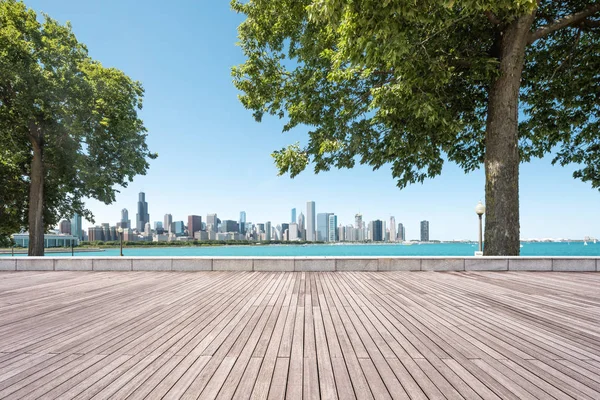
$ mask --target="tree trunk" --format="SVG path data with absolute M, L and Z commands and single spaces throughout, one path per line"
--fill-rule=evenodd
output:
M 520 160 L 518 142 L 518 107 L 520 83 L 528 34 L 535 15 L 528 15 L 519 18 L 506 27 L 498 37 L 496 45 L 497 56 L 500 64 L 498 77 L 492 84 L 489 95 L 485 142 L 486 204 L 485 238 L 484 255 L 519 256 L 520 248 L 519 204 L 519 166 Z
M 43 161 L 43 139 L 40 134 L 30 136 L 33 149 L 33 158 L 31 164 L 30 189 L 29 196 L 29 212 L 28 216 L 29 228 L 29 239 L 28 256 L 44 256 L 44 224 L 43 215 L 44 193 L 44 181 L 45 175 Z

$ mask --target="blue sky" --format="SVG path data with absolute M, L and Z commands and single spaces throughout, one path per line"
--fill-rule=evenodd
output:
M 151 150 L 158 152 L 159 158 L 153 161 L 147 175 L 138 177 L 118 195 L 116 203 L 107 206 L 91 199 L 87 204 L 96 216 L 96 222 L 117 222 L 122 208 L 127 208 L 134 221 L 138 191 L 145 190 L 151 221 L 162 220 L 165 213 L 172 213 L 175 220 L 186 220 L 188 214 L 200 214 L 205 221 L 207 213 L 216 212 L 221 219 L 238 219 L 240 210 L 247 211 L 247 220 L 255 223 L 270 220 L 274 225 L 290 220 L 290 209 L 295 207 L 306 214 L 306 201 L 315 200 L 317 212 L 335 212 L 343 225 L 353 223 L 355 213 L 361 212 L 365 220 L 381 219 L 389 221 L 390 215 L 406 225 L 407 239 L 418 238 L 419 220 L 430 220 L 431 239 L 476 239 L 477 223 L 474 207 L 484 196 L 484 170 L 466 175 L 454 165 L 447 164 L 442 176 L 398 191 L 388 167 L 375 171 L 363 166 L 352 170 L 332 171 L 316 175 L 309 170 L 293 180 L 286 176 L 278 177 L 269 153 L 290 143 L 306 140 L 306 129 L 297 129 L 290 133 L 281 133 L 282 121 L 267 117 L 259 125 L 240 104 L 230 74 L 231 66 L 243 62 L 241 50 L 235 46 L 238 25 L 243 18 L 230 10 L 228 1 L 203 1 L 179 0 L 167 3 L 153 0 L 27 0 L 26 4 L 38 12 L 42 11 L 62 22 L 70 21 L 79 40 L 87 45 L 91 56 L 107 66 L 117 67 L 144 85 L 146 92 L 142 116 L 149 131 L 148 142 Z M 520 187 L 521 209 L 521 238 L 553 237 L 580 238 L 587 235 L 600 237 L 599 193 L 588 184 L 572 179 L 573 168 L 552 167 L 548 159 L 522 165 Z

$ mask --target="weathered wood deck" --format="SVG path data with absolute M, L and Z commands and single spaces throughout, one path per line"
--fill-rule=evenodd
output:
M 21 272 L 0 274 L 0 398 L 95 398 L 222 398 L 359 399 L 412 398 L 527 399 L 600 398 L 600 273 L 563 273 L 487 272 L 437 273 L 433 272 L 277 273 L 214 272 L 182 273 L 139 272 Z

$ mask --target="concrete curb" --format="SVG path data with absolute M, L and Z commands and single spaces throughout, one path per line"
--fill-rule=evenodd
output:
M 311 271 L 323 272 L 342 271 L 471 271 L 529 271 L 600 272 L 600 257 L 376 257 L 363 257 L 350 256 L 346 257 L 0 257 L 0 271 L 290 271 L 306 272 Z

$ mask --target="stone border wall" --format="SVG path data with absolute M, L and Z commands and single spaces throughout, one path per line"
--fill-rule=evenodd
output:
M 596 271 L 600 272 L 600 257 L 353 257 L 348 257 L 0 257 L 0 271 L 515 271 Z

